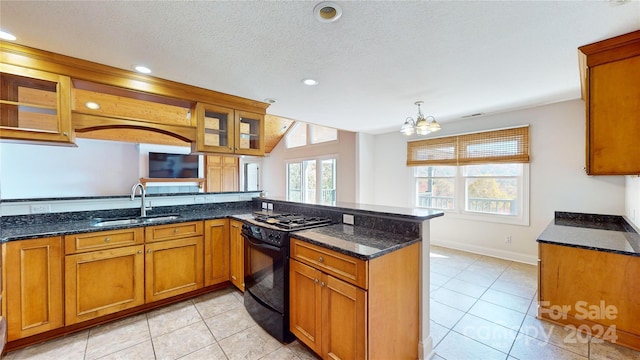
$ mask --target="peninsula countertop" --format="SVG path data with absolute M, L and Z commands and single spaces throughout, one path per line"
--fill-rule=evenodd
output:
M 538 237 L 537 241 L 541 243 L 553 244 L 578 248 L 635 256 L 640 256 L 640 236 L 634 227 L 621 216 L 557 212 L 554 219 Z

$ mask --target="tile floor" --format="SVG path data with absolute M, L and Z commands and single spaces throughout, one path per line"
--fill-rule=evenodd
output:
M 593 339 L 535 319 L 536 267 L 434 246 L 431 251 L 431 329 L 437 360 L 490 359 L 620 359 L 640 359 L 640 353 Z M 119 359 L 263 359 L 310 360 L 318 358 L 297 341 L 285 346 L 272 338 L 259 327 L 243 309 L 241 293 L 232 289 L 220 291 L 58 339 L 6 354 L 5 360 L 28 359 L 64 360 Z

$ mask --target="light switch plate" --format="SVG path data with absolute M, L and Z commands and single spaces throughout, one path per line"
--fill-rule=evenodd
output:
M 351 225 L 354 225 L 354 216 L 349 214 L 343 214 L 343 223 Z

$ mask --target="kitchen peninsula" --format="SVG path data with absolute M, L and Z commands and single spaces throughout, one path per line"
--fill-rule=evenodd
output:
M 564 325 L 585 333 L 638 350 L 640 346 L 640 324 L 637 320 L 640 316 L 640 283 L 637 278 L 640 273 L 640 236 L 634 227 L 621 216 L 602 215 L 556 212 L 554 221 L 538 236 L 539 250 L 539 299 L 538 318 Z
M 255 198 L 250 201 L 220 202 L 205 204 L 154 207 L 150 215 L 172 214 L 157 223 L 118 224 L 96 228 L 91 221 L 96 217 L 107 218 L 112 217 L 135 216 L 136 208 L 65 212 L 37 215 L 15 214 L 3 216 L 0 236 L 3 246 L 3 284 L 3 314 L 7 314 L 11 337 L 7 346 L 8 350 L 15 349 L 171 303 L 229 286 L 228 269 L 225 279 L 212 285 L 198 279 L 199 274 L 194 274 L 193 285 L 188 291 L 152 301 L 148 291 L 142 295 L 142 303 L 126 309 L 104 314 L 99 312 L 92 318 L 77 317 L 71 322 L 69 315 L 71 310 L 77 310 L 79 305 L 70 301 L 69 281 L 62 281 L 69 267 L 65 261 L 82 257 L 86 254 L 102 254 L 128 248 L 134 251 L 128 256 L 132 264 L 139 262 L 136 257 L 147 257 L 161 249 L 153 246 L 190 239 L 192 248 L 202 252 L 203 247 L 198 245 L 204 242 L 204 256 L 192 260 L 198 262 L 204 257 L 204 267 L 194 266 L 207 277 L 207 262 L 215 261 L 215 257 L 207 257 L 207 245 L 217 249 L 226 249 L 227 256 L 231 256 L 228 246 L 216 247 L 214 240 L 228 244 L 230 233 L 219 231 L 231 221 L 242 221 L 254 211 L 262 210 L 263 204 L 278 212 L 296 212 L 311 216 L 323 216 L 331 218 L 336 225 L 300 232 L 300 240 L 342 254 L 355 255 L 352 250 L 365 251 L 365 257 L 372 261 L 403 249 L 417 249 L 428 244 L 430 219 L 443 215 L 443 212 L 354 204 L 318 205 L 289 202 L 281 199 Z M 49 242 L 39 249 L 48 249 L 44 252 L 38 251 L 36 258 L 41 258 L 46 253 L 49 269 L 58 270 L 57 277 L 51 278 L 58 283 L 47 285 L 52 291 L 28 298 L 45 299 L 57 315 L 41 314 L 45 318 L 39 331 L 34 331 L 29 324 L 23 324 L 19 314 L 11 305 L 21 301 L 20 283 L 10 279 L 19 275 L 21 265 L 15 253 L 9 254 L 9 248 L 21 244 L 35 245 L 41 241 Z M 428 251 L 423 251 L 420 258 L 422 279 L 421 322 L 427 326 L 420 328 L 420 356 L 429 356 L 432 350 L 428 327 L 428 288 Z M 123 244 L 113 245 L 123 237 L 102 235 L 94 237 L 85 235 L 108 232 L 133 234 Z M 81 245 L 80 234 L 95 248 L 85 250 L 71 249 L 68 244 Z M 184 230 L 189 232 L 187 237 L 174 238 Z M 3 207 L 14 204 L 21 201 L 3 201 Z M 342 220 L 352 221 L 354 225 L 344 225 Z M 145 260 L 139 265 L 144 273 Z M 56 325 L 49 321 L 58 318 Z M 164 241 L 164 234 L 172 234 Z M 154 236 L 149 235 L 152 227 Z M 48 251 L 57 247 L 57 251 Z M 228 258 L 222 262 L 228 264 Z

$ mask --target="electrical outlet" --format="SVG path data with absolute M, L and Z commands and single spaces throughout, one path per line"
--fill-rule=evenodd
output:
M 343 223 L 351 225 L 354 225 L 354 216 L 349 214 L 343 214 Z
M 504 239 L 505 239 L 505 243 L 507 244 L 511 244 L 512 242 L 512 237 L 510 235 L 506 235 Z
M 261 206 L 263 210 L 266 210 L 267 208 L 267 204 L 266 202 L 262 202 Z
M 37 205 L 30 205 L 30 213 L 33 214 L 46 213 L 50 213 L 51 211 L 51 205 L 49 204 L 39 204 Z
M 274 206 L 273 208 L 273 203 L 268 203 L 267 206 L 268 210 L 271 210 L 269 211 L 273 210 Z

